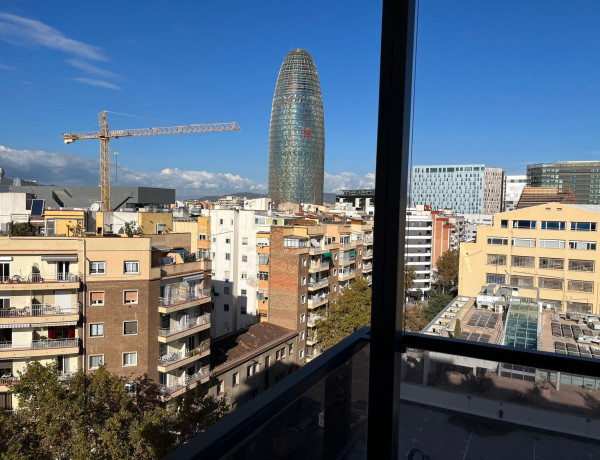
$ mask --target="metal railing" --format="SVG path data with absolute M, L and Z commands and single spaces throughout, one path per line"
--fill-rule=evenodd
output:
M 309 297 L 309 306 L 320 304 L 320 303 L 325 301 L 328 300 L 328 294 L 323 294 L 325 295 L 318 295 L 311 297 Z
M 210 348 L 210 341 L 205 342 L 207 343 L 203 343 L 199 346 L 191 350 L 186 349 L 184 352 L 171 352 L 159 357 L 158 364 L 161 366 L 167 366 L 189 357 L 195 356 L 196 354 L 200 354 Z
M 197 381 L 209 376 L 209 366 L 205 366 L 196 373 L 190 376 L 186 376 L 177 380 L 179 381 L 171 385 L 159 385 L 159 390 L 162 395 L 169 395 L 180 389 L 184 388 L 189 385 Z
M 339 245 L 340 248 L 351 248 L 355 247 L 355 243 L 351 242 L 340 242 Z
M 0 377 L 0 385 L 5 385 L 3 386 L 10 385 L 19 381 L 19 377 L 12 376 L 10 377 Z
M 77 274 L 65 273 L 54 273 L 50 274 L 42 273 L 32 273 L 25 276 L 18 275 L 6 276 L 0 276 L 0 283 L 13 284 L 42 283 L 67 282 L 80 282 L 81 276 Z
M 47 339 L 45 340 L 33 340 L 29 342 L 23 343 L 4 342 L 0 342 L 0 351 L 15 350 L 24 349 L 22 350 L 33 349 L 47 349 L 58 348 L 79 347 L 79 339 Z
M 164 307 L 174 306 L 193 301 L 199 300 L 205 298 L 210 298 L 211 293 L 209 288 L 200 291 L 196 294 L 188 294 L 185 296 L 178 296 L 180 295 L 165 297 L 159 297 L 159 306 Z
M 363 258 L 370 257 L 374 256 L 373 255 L 373 250 L 366 250 L 368 251 L 364 251 L 362 255 Z
M 178 324 L 177 326 L 169 328 L 159 328 L 159 336 L 165 337 L 171 335 L 191 329 L 211 322 L 211 315 L 208 313 L 191 319 L 186 322 L 182 324 Z
M 372 270 L 373 267 L 372 263 L 368 263 L 370 264 L 363 264 L 363 272 L 366 271 Z
M 0 308 L 0 318 L 17 317 L 31 317 L 44 316 L 67 315 L 78 314 L 80 311 L 79 306 L 75 306 L 68 307 L 46 304 L 36 304 L 23 307 Z
M 324 278 L 322 279 L 317 281 L 309 282 L 309 288 L 318 288 L 326 286 L 329 284 L 329 278 Z
M 340 278 L 344 278 L 354 276 L 355 274 L 355 270 L 343 271 L 340 270 L 338 273 L 338 277 Z

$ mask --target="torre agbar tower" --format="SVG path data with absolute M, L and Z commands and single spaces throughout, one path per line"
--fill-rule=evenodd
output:
M 285 58 L 280 69 L 272 105 L 269 145 L 269 195 L 275 203 L 287 202 L 323 204 L 324 156 L 324 122 L 321 92 L 317 71 L 311 55 L 306 50 L 296 49 L 289 52 Z

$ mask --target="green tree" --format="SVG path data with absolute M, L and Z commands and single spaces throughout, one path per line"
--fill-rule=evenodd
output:
M 427 307 L 424 309 L 424 313 L 428 321 L 428 322 L 434 319 L 436 315 L 442 311 L 453 299 L 452 295 L 437 292 L 433 291 L 429 299 Z
M 370 325 L 371 305 L 371 289 L 366 281 L 362 277 L 358 277 L 353 284 L 352 284 L 340 294 L 337 300 L 330 307 L 327 319 L 319 319 L 316 324 L 319 343 L 325 349 L 330 348 L 362 327 Z
M 118 459 L 126 458 L 143 459 L 162 458 L 184 441 L 203 430 L 223 416 L 227 409 L 225 402 L 209 396 L 204 389 L 192 390 L 172 407 L 165 408 L 158 397 L 158 387 L 145 376 L 137 379 L 137 395 L 133 396 L 124 391 L 124 379 L 109 373 L 103 366 L 91 374 L 78 373 L 69 381 L 60 381 L 56 363 L 46 366 L 34 361 L 29 363 L 12 390 L 17 395 L 19 410 L 15 413 L 0 412 L 0 458 L 71 459 L 85 459 L 89 458 Z M 185 436 L 175 436 L 176 431 L 185 432 Z
M 18 222 L 11 222 L 10 227 L 10 235 L 13 236 L 27 236 L 30 230 L 29 229 L 29 225 L 28 223 Z
M 414 332 L 420 332 L 429 322 L 426 317 L 424 312 L 420 305 L 406 305 L 404 311 L 403 322 L 405 331 Z
M 460 339 L 462 334 L 461 326 L 461 322 L 460 319 L 457 319 L 456 322 L 453 335 L 455 339 Z
M 135 235 L 143 235 L 142 231 L 138 228 L 137 224 L 134 220 L 129 222 L 125 222 L 124 225 L 123 230 L 127 237 L 132 237 Z
M 438 281 L 442 288 L 443 293 L 454 290 L 458 286 L 459 264 L 459 251 L 456 249 L 449 249 L 439 258 L 436 264 Z

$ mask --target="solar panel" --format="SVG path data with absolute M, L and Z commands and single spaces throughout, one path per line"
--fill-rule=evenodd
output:
M 482 334 L 480 338 L 479 342 L 488 343 L 489 343 L 490 339 L 491 339 L 491 335 L 487 334 Z
M 477 333 L 472 333 L 470 337 L 470 340 L 475 341 L 479 341 L 479 339 L 481 335 Z
M 44 205 L 45 200 L 41 199 L 34 199 L 33 201 L 32 199 L 31 212 L 31 216 L 36 217 L 40 217 L 43 215 Z

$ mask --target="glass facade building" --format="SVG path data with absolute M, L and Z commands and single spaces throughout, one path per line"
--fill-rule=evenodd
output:
M 315 64 L 310 54 L 303 49 L 295 49 L 288 53 L 281 66 L 273 99 L 270 128 L 269 149 L 269 195 L 275 203 L 287 202 L 323 204 L 324 157 L 324 123 L 323 108 L 320 85 Z

